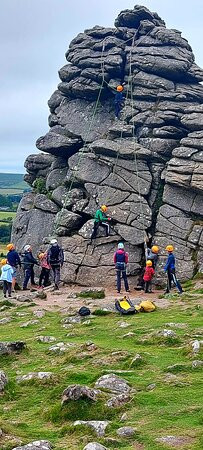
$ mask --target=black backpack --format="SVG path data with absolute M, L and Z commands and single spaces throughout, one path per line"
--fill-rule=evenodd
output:
M 78 312 L 80 316 L 86 316 L 91 314 L 91 313 L 90 309 L 84 306 L 83 307 L 82 306 Z

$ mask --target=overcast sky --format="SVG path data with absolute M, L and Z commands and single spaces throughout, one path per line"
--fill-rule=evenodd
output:
M 48 128 L 47 119 L 49 114 L 47 104 L 48 99 L 56 88 L 58 83 L 58 69 L 66 63 L 64 55 L 70 41 L 74 37 L 80 32 L 95 25 L 112 26 L 115 18 L 122 9 L 132 8 L 136 4 L 141 4 L 158 13 L 165 21 L 168 27 L 179 29 L 189 41 L 195 54 L 197 64 L 203 67 L 203 54 L 202 50 L 203 34 L 202 20 L 203 14 L 203 0 L 105 0 L 0 0 L 1 9 L 0 26 L 0 55 L 1 60 L 0 83 L 0 99 L 1 103 L 0 114 L 0 172 L 24 172 L 23 164 L 27 155 L 36 152 L 35 143 L 36 139 L 47 132 Z

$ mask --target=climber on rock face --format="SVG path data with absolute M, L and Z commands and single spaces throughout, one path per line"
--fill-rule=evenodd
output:
M 118 85 L 116 90 L 117 90 L 115 97 L 115 115 L 117 119 L 120 119 L 120 116 L 121 110 L 124 104 L 124 100 L 123 91 L 124 89 L 122 85 Z
M 158 257 L 159 247 L 157 245 L 153 245 L 150 249 L 147 245 L 148 240 L 146 237 L 144 244 L 145 256 L 146 260 L 150 260 L 152 261 L 152 265 L 153 269 L 155 269 L 158 261 Z
M 111 220 L 106 214 L 107 209 L 107 205 L 103 205 L 96 211 L 94 221 L 94 225 L 91 237 L 91 241 L 96 238 L 98 230 L 100 226 L 106 229 L 106 237 L 110 236 L 109 235 L 110 230 L 110 226 L 109 224 Z
M 174 247 L 173 249 L 173 245 L 167 245 L 166 250 L 168 253 L 168 257 L 164 270 L 167 274 L 168 279 L 167 280 L 167 284 L 166 293 L 169 293 L 171 289 L 172 285 L 172 281 L 174 283 L 178 290 L 181 295 L 183 291 L 181 284 L 177 279 L 175 269 L 175 257 L 173 253 Z
M 60 273 L 60 269 L 62 268 L 64 261 L 64 254 L 63 249 L 59 246 L 57 241 L 56 239 L 52 239 L 50 243 L 51 245 L 48 251 L 47 255 L 47 259 L 48 265 L 50 265 L 52 269 L 53 273 L 54 285 L 54 289 L 57 290 L 59 289 Z

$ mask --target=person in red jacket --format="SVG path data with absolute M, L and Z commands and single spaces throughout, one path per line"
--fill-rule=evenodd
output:
M 145 283 L 145 290 L 144 288 L 145 293 L 150 293 L 152 292 L 151 287 L 152 283 L 152 279 L 154 275 L 155 271 L 153 267 L 152 268 L 153 264 L 151 260 L 147 260 L 144 274 L 143 279 Z
M 129 288 L 126 271 L 126 266 L 128 262 L 128 254 L 124 249 L 124 245 L 123 243 L 119 243 L 118 245 L 118 249 L 114 254 L 114 262 L 116 270 L 117 278 L 117 292 L 120 293 L 121 289 L 121 273 L 124 283 L 126 292 L 129 292 Z

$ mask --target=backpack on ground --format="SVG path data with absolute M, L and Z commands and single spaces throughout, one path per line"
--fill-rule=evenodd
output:
M 139 305 L 135 305 L 135 309 L 139 312 L 153 312 L 156 308 L 155 304 L 152 301 L 148 300 L 144 300 L 146 301 L 142 301 Z
M 115 303 L 115 307 L 117 311 L 121 314 L 126 315 L 133 314 L 137 313 L 137 312 L 133 304 L 130 299 L 125 296 L 121 299 L 116 299 Z
M 80 316 L 86 316 L 91 314 L 91 313 L 90 309 L 84 306 L 83 307 L 82 306 L 78 312 Z

